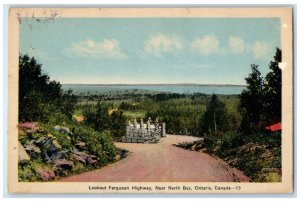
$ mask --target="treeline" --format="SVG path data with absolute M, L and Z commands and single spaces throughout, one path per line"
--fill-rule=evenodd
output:
M 194 94 L 179 96 L 166 96 L 167 99 L 163 99 L 159 101 L 156 100 L 156 98 L 144 100 L 139 102 L 123 101 L 118 105 L 115 102 L 114 107 L 125 112 L 124 114 L 140 112 L 145 112 L 143 116 L 138 118 L 148 119 L 150 117 L 166 123 L 167 125 L 166 129 L 168 134 L 178 134 L 187 135 L 202 136 L 203 134 L 208 132 L 207 129 L 202 128 L 202 124 L 204 120 L 204 116 L 207 106 L 207 104 L 210 100 L 210 95 L 196 93 Z M 218 95 L 224 103 L 226 103 L 225 109 L 228 121 L 226 129 L 237 129 L 241 120 L 241 117 L 236 107 L 239 99 L 238 95 Z M 129 120 L 132 117 L 128 117 Z
M 279 66 L 281 59 L 281 50 L 276 48 L 276 53 L 269 66 L 270 70 L 264 79 L 258 69 L 258 65 L 251 64 L 251 72 L 247 78 L 245 78 L 247 85 L 245 90 L 239 96 L 211 95 L 213 96 L 198 93 L 185 95 L 186 94 L 172 94 L 168 93 L 154 94 L 147 99 L 134 102 L 132 101 L 122 101 L 118 108 L 125 111 L 146 111 L 146 116 L 140 118 L 147 118 L 149 117 L 156 118 L 167 123 L 167 132 L 173 134 L 183 134 L 201 136 L 212 134 L 222 134 L 230 131 L 247 135 L 262 133 L 266 132 L 265 127 L 281 121 L 281 72 Z
M 156 102 L 152 102 L 152 104 L 148 104 L 147 110 L 146 117 L 158 118 L 158 120 L 166 123 L 166 132 L 170 134 L 193 135 L 199 135 L 199 122 L 202 115 L 204 111 L 204 106 L 199 105 L 195 103 L 189 98 L 182 98 L 180 99 L 173 99 L 164 101 Z
M 154 101 L 162 101 L 171 99 L 176 98 L 182 98 L 186 97 L 197 96 L 196 94 L 189 95 L 177 93 L 162 93 L 154 92 L 148 93 L 148 91 L 141 90 L 135 89 L 137 90 L 129 90 L 113 92 L 99 93 L 95 94 L 85 93 L 80 93 L 76 95 L 75 96 L 80 103 L 88 103 L 91 101 L 96 101 L 96 102 L 100 101 L 104 102 L 108 101 L 129 100 L 133 100 L 131 101 L 136 102 L 150 99 Z

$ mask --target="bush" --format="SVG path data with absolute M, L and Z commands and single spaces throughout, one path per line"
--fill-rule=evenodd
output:
M 108 163 L 113 161 L 115 156 L 117 153 L 117 148 L 114 146 L 112 137 L 110 131 L 105 131 L 99 132 L 81 124 L 74 128 L 74 135 L 76 139 L 77 140 L 85 142 L 86 144 L 87 149 L 89 153 L 98 157 L 99 159 L 99 164 L 97 165 L 101 166 L 105 165 Z
M 251 181 L 260 182 L 272 181 L 280 179 L 281 161 L 281 141 L 280 137 L 275 134 L 254 134 L 250 136 L 241 135 L 241 134 L 232 132 L 228 132 L 223 134 L 207 136 L 204 140 L 204 145 L 208 152 L 217 156 L 227 161 L 230 165 L 235 167 L 243 171 L 246 175 L 250 177 Z M 274 172 L 270 174 L 268 170 Z
M 102 131 L 107 130 L 109 127 L 109 122 L 108 105 L 107 105 L 104 103 L 102 103 L 98 102 L 96 106 L 97 107 L 90 106 L 85 108 L 83 112 L 83 114 L 85 118 L 84 123 L 92 127 L 94 129 L 101 132 Z
M 124 135 L 126 134 L 126 120 L 124 114 L 123 116 L 123 111 L 115 111 L 111 114 L 110 119 L 110 129 L 112 134 L 114 138 L 119 138 Z

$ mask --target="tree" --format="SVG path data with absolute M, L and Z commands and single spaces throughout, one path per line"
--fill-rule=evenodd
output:
M 275 54 L 274 59 L 274 60 L 270 62 L 269 67 L 271 71 L 267 74 L 264 83 L 264 90 L 265 98 L 264 96 L 265 103 L 264 105 L 267 124 L 273 124 L 281 121 L 281 99 L 282 91 L 281 93 L 282 81 L 282 73 L 279 67 L 279 63 L 281 62 L 282 55 L 281 57 L 281 51 L 278 47 Z
M 215 134 L 219 131 L 226 131 L 228 123 L 227 120 L 227 111 L 223 102 L 222 103 L 214 93 L 211 98 L 209 103 L 208 103 L 206 112 L 205 112 L 203 117 L 201 129 L 203 133 L 215 133 Z
M 91 126 L 96 130 L 101 132 L 109 129 L 109 123 L 108 106 L 105 104 L 98 101 L 96 107 L 92 106 L 87 107 L 84 111 L 83 114 L 85 118 L 85 123 Z
M 269 67 L 271 71 L 267 74 L 265 79 L 263 79 L 257 65 L 251 65 L 252 71 L 247 78 L 245 78 L 247 85 L 247 89 L 242 92 L 240 99 L 241 103 L 240 103 L 242 115 L 241 129 L 244 134 L 258 133 L 263 130 L 266 125 L 273 124 L 277 122 L 281 121 L 281 98 L 282 74 L 278 64 L 281 62 L 281 51 L 278 47 L 275 54 L 274 59 L 270 62 Z
M 122 136 L 125 135 L 126 131 L 126 119 L 124 115 L 123 116 L 123 111 L 117 110 L 119 111 L 115 111 L 111 114 L 110 121 L 110 128 L 112 132 L 113 137 L 117 138 Z
M 261 123 L 263 112 L 263 79 L 259 70 L 258 69 L 258 65 L 252 64 L 251 67 L 252 72 L 251 72 L 247 78 L 245 78 L 247 84 L 247 88 L 241 93 L 240 100 L 241 113 L 242 113 L 241 129 L 244 134 L 249 134 L 259 132 L 262 126 Z
M 19 121 L 38 121 L 47 122 L 52 114 L 57 113 L 62 113 L 71 118 L 76 103 L 76 99 L 70 90 L 66 93 L 62 90 L 60 82 L 55 81 L 51 81 L 49 76 L 42 72 L 42 65 L 37 62 L 33 57 L 31 58 L 27 55 L 20 55 L 19 58 Z

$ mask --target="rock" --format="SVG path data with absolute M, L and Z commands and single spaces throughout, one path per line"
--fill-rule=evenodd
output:
M 47 136 L 40 137 L 39 139 L 34 142 L 39 145 L 43 150 L 48 150 L 52 152 L 54 151 L 58 151 L 58 150 L 62 149 L 61 145 L 60 145 L 55 137 L 51 134 L 47 134 Z
M 80 155 L 73 154 L 74 159 L 80 162 L 85 164 L 86 162 L 86 160 Z
M 71 152 L 77 155 L 81 156 L 85 159 L 88 158 L 89 155 L 84 152 L 79 152 L 79 151 L 75 149 Z
M 58 150 L 62 149 L 61 145 L 58 143 L 56 139 L 52 141 L 52 145 L 50 145 L 56 149 L 54 150 Z
M 61 132 L 65 133 L 66 134 L 71 134 L 71 132 L 69 128 L 65 127 L 61 127 Z
M 78 141 L 75 145 L 75 147 L 79 149 L 80 150 L 84 150 L 86 147 L 86 143 L 81 141 Z
M 19 138 L 21 136 L 25 136 L 27 134 L 25 130 L 20 128 L 19 127 L 18 132 Z
M 54 153 L 53 152 L 51 158 L 56 159 L 62 159 L 66 157 L 66 155 L 67 151 L 58 151 Z
M 42 149 L 47 150 L 51 147 L 52 143 L 52 139 L 48 138 L 44 140 L 40 145 Z
M 52 134 L 47 134 L 47 137 L 52 139 L 55 138 Z
M 18 162 L 21 163 L 25 163 L 29 161 L 30 161 L 30 157 L 27 153 L 25 149 L 21 143 L 19 141 L 18 144 Z
M 46 136 L 41 137 L 37 140 L 35 142 L 41 149 L 43 151 L 42 156 L 43 160 L 47 162 L 51 160 L 51 159 L 54 160 L 65 158 L 65 151 L 61 151 L 62 147 L 58 142 L 56 138 L 56 137 L 51 134 L 47 134 Z
M 41 143 L 47 139 L 47 137 L 43 136 L 41 137 L 35 141 L 35 143 L 39 144 L 43 144 Z
M 97 156 L 93 155 L 89 155 L 89 159 L 90 158 L 94 160 L 97 160 Z
M 97 163 L 97 160 L 89 158 L 88 157 L 87 161 L 89 164 L 93 164 Z
M 54 126 L 54 129 L 65 134 L 72 134 L 72 133 L 69 128 L 60 126 L 59 125 L 55 125 L 57 126 Z
M 43 181 L 47 181 L 54 180 L 55 178 L 55 174 L 53 170 L 38 169 L 36 172 L 37 172 L 40 177 L 41 177 Z
M 89 155 L 88 159 L 87 157 L 87 162 L 90 164 L 96 164 L 97 162 L 97 157 L 93 155 Z
M 18 126 L 20 129 L 24 129 L 28 132 L 30 133 L 35 132 L 38 130 L 38 123 L 36 122 L 25 122 L 23 123 L 19 123 Z
M 84 162 L 89 164 L 93 164 L 97 163 L 97 156 L 87 154 L 84 152 L 80 152 L 77 150 L 73 150 L 73 154 L 75 159 L 81 162 Z
M 73 162 L 69 161 L 65 159 L 59 159 L 55 161 L 55 168 L 60 169 L 64 169 L 71 170 L 73 167 Z
M 51 160 L 46 151 L 42 152 L 42 156 L 41 154 L 42 159 L 46 162 L 49 162 Z
M 117 154 L 114 158 L 115 161 L 117 161 L 121 159 L 121 155 L 119 154 Z
M 60 132 L 61 128 L 59 125 L 57 125 L 55 126 L 54 127 L 55 130 L 59 130 Z
M 40 148 L 38 148 L 38 147 L 34 145 L 34 140 L 31 141 L 27 143 L 26 142 L 25 150 L 31 154 L 36 155 L 36 154 L 40 154 L 41 152 Z

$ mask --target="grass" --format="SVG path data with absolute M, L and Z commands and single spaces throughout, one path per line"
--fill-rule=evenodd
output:
M 75 115 L 75 114 L 71 117 L 74 119 L 78 122 L 83 122 L 84 120 L 84 116 L 82 115 Z
M 128 118 L 132 119 L 137 118 L 144 118 L 146 114 L 146 111 L 124 111 L 124 115 Z

